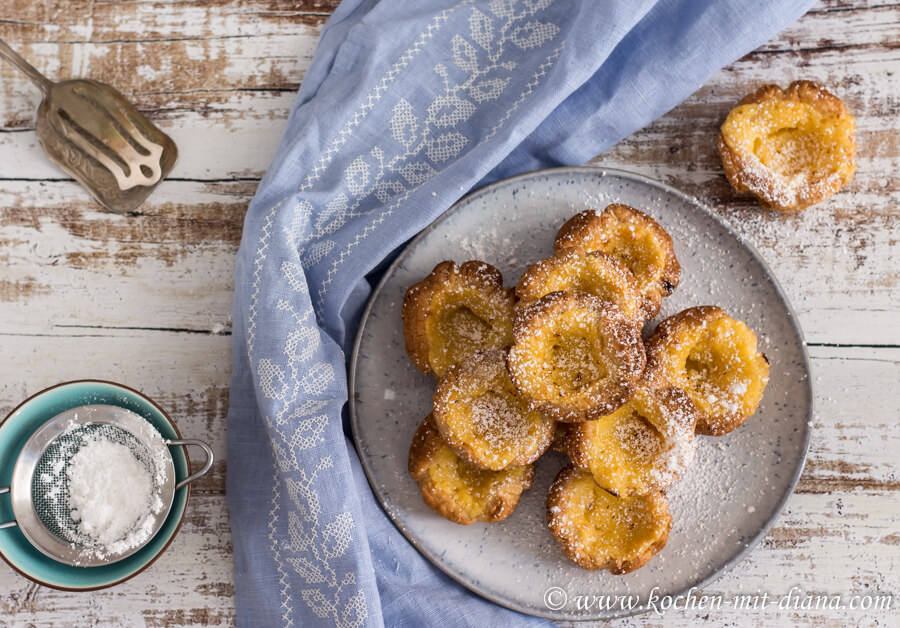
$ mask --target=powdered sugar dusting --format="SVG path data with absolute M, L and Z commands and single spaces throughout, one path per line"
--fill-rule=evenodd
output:
M 469 407 L 470 414 L 475 433 L 489 442 L 495 443 L 501 447 L 506 447 L 515 442 L 525 439 L 528 434 L 527 424 L 522 419 L 522 413 L 521 406 L 508 396 L 489 393 L 473 400 Z
M 395 276 L 386 282 L 364 327 L 356 375 L 360 418 L 355 425 L 361 455 L 390 513 L 429 555 L 437 557 L 445 569 L 464 582 L 478 581 L 478 590 L 535 612 L 546 612 L 540 597 L 549 585 L 566 582 L 570 591 L 633 593 L 645 598 L 652 587 L 660 587 L 660 593 L 676 593 L 705 579 L 733 560 L 774 512 L 789 483 L 806 428 L 804 388 L 797 359 L 790 318 L 760 261 L 713 218 L 684 198 L 632 175 L 592 170 L 541 173 L 522 183 L 509 182 L 468 200 L 406 253 Z M 558 454 L 544 456 L 538 463 L 534 490 L 526 491 L 514 516 L 493 526 L 456 527 L 428 513 L 415 482 L 398 482 L 398 464 L 408 443 L 396 439 L 398 419 L 411 432 L 431 403 L 431 382 L 416 376 L 400 345 L 385 347 L 385 338 L 397 339 L 399 303 L 405 290 L 440 260 L 460 255 L 457 244 L 461 236 L 496 229 L 515 243 L 517 264 L 505 267 L 499 256 L 489 257 L 512 280 L 523 261 L 548 257 L 548 244 L 564 219 L 587 206 L 601 208 L 615 200 L 648 210 L 674 237 L 676 249 L 686 272 L 676 294 L 662 301 L 667 315 L 697 303 L 720 303 L 758 332 L 763 350 L 780 366 L 760 417 L 729 436 L 717 439 L 700 437 L 696 460 L 683 478 L 667 490 L 675 526 L 665 549 L 639 571 L 623 576 L 581 570 L 563 557 L 544 524 L 546 492 L 564 459 Z M 791 235 L 776 226 L 777 214 L 746 211 L 739 226 L 747 235 L 773 239 Z M 379 403 L 387 386 L 398 391 L 396 401 Z M 801 229 L 809 225 L 804 216 L 798 216 Z M 600 617 L 605 614 L 588 612 L 584 619 Z
M 151 448 L 139 443 L 131 433 L 109 425 L 78 421 L 73 417 L 46 455 L 54 457 L 51 464 L 45 464 L 37 479 L 43 492 L 39 498 L 46 506 L 40 505 L 41 518 L 52 530 L 79 552 L 74 564 L 79 565 L 91 561 L 117 557 L 145 544 L 154 532 L 158 516 L 165 507 L 160 496 L 160 489 L 168 480 L 168 454 L 164 441 L 156 430 L 148 426 L 143 436 L 157 446 Z M 140 454 L 132 445 L 142 448 Z
M 749 191 L 767 205 L 782 210 L 801 209 L 827 198 L 849 180 L 855 168 L 855 122 L 841 101 L 816 84 L 799 80 L 784 91 L 772 85 L 756 93 L 750 102 L 736 107 L 731 111 L 722 126 L 719 146 L 727 176 L 739 192 Z
M 135 527 L 142 530 L 131 539 L 130 547 L 142 543 L 144 527 L 140 525 L 149 513 L 158 513 L 162 506 L 161 500 L 154 490 L 153 479 L 149 470 L 138 460 L 126 445 L 106 440 L 95 439 L 86 442 L 70 460 L 67 470 L 69 493 L 68 505 L 72 519 L 78 524 L 78 532 L 106 550 L 113 549 L 119 542 L 128 541 L 129 533 L 135 532 Z
M 433 398 L 433 417 L 446 443 L 475 466 L 497 470 L 533 462 L 549 447 L 555 428 L 554 422 L 529 407 L 525 400 L 520 397 L 510 379 L 506 367 L 506 352 L 502 350 L 478 351 L 467 360 L 451 369 L 440 382 Z

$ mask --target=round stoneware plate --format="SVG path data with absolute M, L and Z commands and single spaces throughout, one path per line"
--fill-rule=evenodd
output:
M 794 314 L 774 276 L 756 252 L 707 209 L 687 195 L 639 175 L 599 168 L 563 168 L 536 172 L 497 182 L 464 198 L 409 244 L 383 277 L 364 314 L 351 363 L 350 399 L 353 434 L 371 485 L 390 517 L 411 542 L 441 569 L 474 592 L 511 609 L 556 620 L 593 620 L 637 613 L 661 605 L 661 599 L 710 582 L 749 551 L 776 519 L 801 474 L 808 446 L 812 408 L 810 369 L 804 341 Z M 427 275 L 440 261 L 478 259 L 498 266 L 510 287 L 528 265 L 552 253 L 555 233 L 568 218 L 587 207 L 601 209 L 613 202 L 629 204 L 650 214 L 671 234 L 682 269 L 681 282 L 674 295 L 664 300 L 661 314 L 645 328 L 645 335 L 660 320 L 692 305 L 716 304 L 751 326 L 771 364 L 770 380 L 759 410 L 739 429 L 721 438 L 701 437 L 695 463 L 668 491 L 673 527 L 667 545 L 645 567 L 624 576 L 584 570 L 565 558 L 546 526 L 545 501 L 550 483 L 566 461 L 563 455 L 547 453 L 538 461 L 536 481 L 510 517 L 497 524 L 456 525 L 428 509 L 407 470 L 408 448 L 415 430 L 430 410 L 435 381 L 415 370 L 405 351 L 401 314 L 404 291 Z M 600 596 L 637 596 L 599 609 Z

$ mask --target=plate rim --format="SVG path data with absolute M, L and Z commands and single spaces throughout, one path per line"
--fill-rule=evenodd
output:
M 479 196 L 511 183 L 549 175 L 570 173 L 580 175 L 589 173 L 601 178 L 610 175 L 633 180 L 658 188 L 685 201 L 710 218 L 739 242 L 763 268 L 789 315 L 792 329 L 799 339 L 800 351 L 806 375 L 806 386 L 809 396 L 800 462 L 776 505 L 772 515 L 740 550 L 718 569 L 701 581 L 675 593 L 673 597 L 683 595 L 694 589 L 701 590 L 716 581 L 730 571 L 752 551 L 779 519 L 788 501 L 794 493 L 807 462 L 816 402 L 814 381 L 807 343 L 794 308 L 773 271 L 753 244 L 749 242 L 724 219 L 714 212 L 698 199 L 667 184 L 642 174 L 618 168 L 586 165 L 545 168 L 500 179 L 467 193 L 405 244 L 402 250 L 386 269 L 368 299 L 359 321 L 348 366 L 348 391 L 349 421 L 355 447 L 369 485 L 379 505 L 393 524 L 416 550 L 443 573 L 473 593 L 505 608 L 527 615 L 555 621 L 585 622 L 617 619 L 641 614 L 651 611 L 649 607 L 600 615 L 591 615 L 555 612 L 548 609 L 536 613 L 513 606 L 506 600 L 501 600 L 465 581 L 448 570 L 437 557 L 425 550 L 414 536 L 384 505 L 384 499 L 372 475 L 368 460 L 363 454 L 358 433 L 358 424 L 356 380 L 359 352 L 365 326 L 375 302 L 388 281 L 416 245 L 450 216 Z

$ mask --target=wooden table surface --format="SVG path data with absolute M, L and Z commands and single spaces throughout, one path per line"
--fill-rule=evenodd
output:
M 183 529 L 168 552 L 144 574 L 114 589 L 84 594 L 59 592 L 34 585 L 0 563 L 0 625 L 228 625 L 234 622 L 232 549 L 225 495 L 225 421 L 228 399 L 233 264 L 246 207 L 277 146 L 296 90 L 311 59 L 319 31 L 336 4 L 334 0 L 5 0 L 0 7 L 0 36 L 51 77 L 89 76 L 116 86 L 177 141 L 182 156 L 170 178 L 131 216 L 107 214 L 43 155 L 33 130 L 39 93 L 8 65 L 0 65 L 0 408 L 3 415 L 29 395 L 57 382 L 87 377 L 112 379 L 142 390 L 170 411 L 184 434 L 210 440 L 218 457 L 213 473 L 197 485 Z M 896 625 L 900 600 L 900 431 L 897 426 L 900 373 L 900 96 L 900 3 L 826 0 L 770 42 L 716 74 L 685 103 L 599 157 L 596 162 L 641 172 L 700 197 L 755 245 L 774 270 L 799 315 L 809 346 L 817 391 L 811 450 L 800 484 L 774 528 L 749 556 L 707 590 L 728 595 L 759 590 L 779 597 L 795 585 L 816 594 L 893 594 L 893 611 L 671 611 L 667 618 L 677 624 Z M 853 181 L 833 199 L 795 215 L 773 214 L 731 194 L 715 149 L 716 130 L 733 103 L 765 81 L 785 84 L 798 78 L 819 80 L 844 99 L 858 119 L 859 164 Z M 625 619 L 621 625 L 650 625 L 655 617 Z

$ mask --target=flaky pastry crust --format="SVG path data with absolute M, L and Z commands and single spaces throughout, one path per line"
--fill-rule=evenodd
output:
M 678 388 L 657 388 L 641 385 L 627 403 L 611 414 L 597 420 L 569 426 L 565 448 L 576 467 L 589 471 L 598 485 L 622 498 L 665 489 L 683 474 L 692 463 L 696 449 L 695 428 L 697 412 L 690 398 Z
M 735 191 L 754 195 L 764 207 L 781 211 L 796 211 L 822 201 L 831 196 L 852 178 L 856 164 L 855 120 L 843 102 L 819 84 L 811 81 L 794 81 L 785 91 L 776 85 L 765 85 L 743 99 L 728 115 L 720 130 L 718 146 L 727 179 Z
M 698 410 L 697 433 L 713 436 L 724 435 L 742 425 L 758 408 L 769 376 L 769 365 L 765 355 L 758 351 L 757 337 L 744 322 L 732 318 L 721 308 L 713 306 L 701 306 L 685 310 L 663 321 L 647 339 L 647 380 L 658 386 L 674 386 L 686 392 Z
M 645 353 L 640 333 L 640 324 L 624 315 L 616 306 L 584 293 L 553 292 L 526 308 L 517 316 L 514 332 L 515 343 L 509 351 L 508 362 L 510 376 L 517 389 L 528 402 L 546 416 L 558 421 L 573 423 L 596 419 L 612 412 L 628 400 L 639 380 L 645 364 Z
M 479 261 L 468 261 L 459 266 L 454 261 L 443 261 L 424 280 L 411 287 L 405 295 L 402 311 L 406 349 L 415 366 L 424 373 L 432 373 L 439 378 L 451 366 L 478 350 L 505 347 L 512 343 L 512 317 L 515 298 L 512 289 L 504 289 L 502 273 L 492 265 Z
M 612 204 L 602 211 L 587 210 L 575 215 L 564 224 L 556 236 L 555 247 L 557 251 L 573 246 L 580 246 L 587 251 L 601 251 L 620 258 L 635 277 L 642 299 L 642 306 L 645 321 L 653 318 L 659 311 L 662 298 L 672 294 L 678 285 L 680 277 L 680 266 L 675 255 L 674 247 L 671 237 L 653 218 L 634 208 L 620 204 Z
M 523 492 L 532 486 L 535 471 L 531 464 L 497 472 L 479 469 L 459 458 L 442 440 L 430 414 L 417 429 L 411 445 L 408 464 L 409 472 L 419 485 L 425 503 L 443 517 L 456 523 L 467 525 L 480 521 L 490 523 L 503 520 L 514 511 Z
M 588 252 L 576 245 L 557 251 L 553 256 L 539 261 L 528 268 L 520 278 L 515 290 L 518 301 L 515 308 L 517 313 L 549 293 L 558 291 L 583 292 L 615 304 L 628 316 L 643 321 L 642 297 L 635 277 L 619 258 L 601 251 Z
M 568 434 L 571 424 L 557 422 L 552 441 L 548 450 L 558 453 L 567 454 L 567 448 Z
M 496 471 L 533 462 L 550 447 L 555 429 L 555 422 L 529 406 L 516 390 L 509 376 L 506 365 L 507 351 L 502 348 L 477 352 L 450 368 L 441 379 L 433 398 L 433 414 L 435 423 L 444 440 L 458 455 L 477 467 Z
M 671 520 L 666 499 L 662 493 L 655 492 L 633 497 L 616 497 L 596 484 L 589 472 L 569 466 L 561 470 L 551 486 L 547 501 L 547 518 L 550 529 L 561 549 L 570 560 L 587 570 L 606 569 L 617 575 L 628 573 L 642 567 L 665 546 L 671 529 Z

